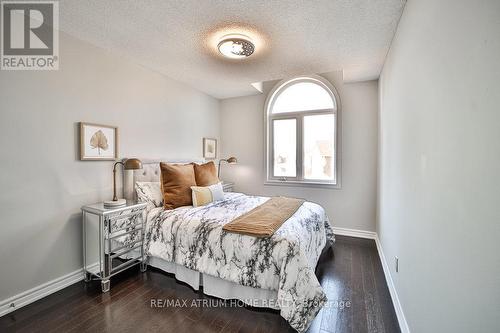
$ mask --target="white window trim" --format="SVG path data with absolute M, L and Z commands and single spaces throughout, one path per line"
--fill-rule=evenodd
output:
M 264 115 L 265 132 L 266 137 L 264 142 L 265 146 L 265 154 L 264 158 L 266 179 L 264 184 L 269 185 L 305 187 L 311 187 L 341 189 L 341 182 L 342 130 L 342 116 L 340 98 L 335 88 L 332 84 L 322 77 L 317 75 L 302 76 L 280 81 L 269 93 L 265 102 Z M 302 164 L 303 143 L 299 141 L 302 136 L 303 125 L 302 122 L 304 115 L 327 114 L 332 114 L 332 109 L 293 112 L 283 113 L 278 113 L 271 116 L 271 110 L 276 99 L 279 93 L 291 85 L 300 82 L 312 82 L 323 86 L 331 96 L 334 103 L 333 113 L 335 114 L 336 127 L 335 150 L 335 182 L 308 180 L 298 178 L 302 174 L 303 162 Z M 273 177 L 272 172 L 273 147 L 272 144 L 273 136 L 271 124 L 273 120 L 280 119 L 291 119 L 295 118 L 297 122 L 297 177 Z

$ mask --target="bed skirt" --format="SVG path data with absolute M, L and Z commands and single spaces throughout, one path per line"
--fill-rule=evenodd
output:
M 243 286 L 236 283 L 190 269 L 178 264 L 161 259 L 157 257 L 148 257 L 148 265 L 174 275 L 177 280 L 185 283 L 198 292 L 202 286 L 204 294 L 226 300 L 238 300 L 248 305 L 255 307 L 269 308 L 279 310 L 277 299 L 277 291 L 265 289 Z M 126 254 L 123 259 L 135 257 L 140 253 L 136 250 Z
M 176 280 L 183 282 L 187 284 L 197 291 L 202 287 L 204 294 L 226 300 L 239 300 L 250 306 L 270 308 L 278 310 L 280 309 L 274 305 L 277 304 L 277 291 L 250 287 L 237 284 L 233 282 L 229 281 L 190 269 L 178 264 L 166 261 L 160 258 L 150 257 L 148 264 L 153 267 L 157 268 L 168 273 L 175 275 Z

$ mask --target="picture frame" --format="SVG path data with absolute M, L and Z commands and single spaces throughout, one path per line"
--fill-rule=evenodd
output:
M 216 159 L 217 155 L 217 139 L 213 138 L 203 138 L 203 157 L 206 159 Z
M 118 157 L 118 127 L 106 125 L 83 122 L 80 122 L 80 160 L 85 161 L 115 161 Z

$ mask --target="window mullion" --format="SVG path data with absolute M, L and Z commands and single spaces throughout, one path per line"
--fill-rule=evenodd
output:
M 275 178 L 274 175 L 274 120 L 271 116 L 268 119 L 268 140 L 267 163 L 267 178 L 270 179 Z
M 300 115 L 296 117 L 297 121 L 297 129 L 296 127 L 297 135 L 296 133 L 297 138 L 296 143 L 296 171 L 297 169 L 296 175 L 296 179 L 300 181 L 304 179 L 303 172 L 303 119 L 304 115 Z

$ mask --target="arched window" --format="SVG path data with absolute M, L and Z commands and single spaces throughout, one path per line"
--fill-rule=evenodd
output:
M 318 76 L 300 77 L 280 82 L 270 93 L 266 102 L 267 147 L 267 181 L 274 183 L 302 183 L 339 185 L 338 178 L 339 170 L 337 158 L 338 154 L 338 126 L 340 115 L 335 89 L 329 82 Z

